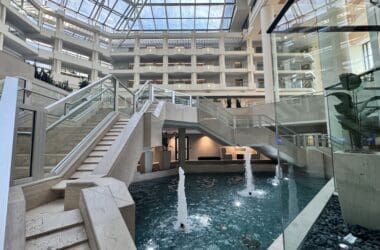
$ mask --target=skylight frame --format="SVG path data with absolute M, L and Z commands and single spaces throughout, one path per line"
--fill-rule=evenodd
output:
M 45 7 L 56 5 L 56 9 L 61 9 L 72 17 L 76 17 L 80 20 L 88 20 L 88 23 L 101 27 L 112 32 L 119 32 L 142 31 L 152 32 L 175 31 L 212 31 L 229 30 L 231 26 L 233 16 L 236 6 L 236 0 L 175 0 L 80 0 L 76 1 L 72 0 L 40 0 Z M 183 13 L 185 7 L 191 7 L 194 9 L 187 14 L 193 14 L 193 16 L 188 15 L 184 17 Z M 208 12 L 200 16 L 196 7 L 208 9 Z M 196 19 L 203 19 L 203 23 L 208 22 L 200 28 L 197 27 Z M 215 13 L 210 11 L 214 8 L 219 10 L 219 15 L 214 17 Z M 155 14 L 154 10 L 161 8 L 160 14 Z M 170 8 L 176 8 L 177 12 L 170 12 Z M 139 15 L 141 9 L 142 16 Z M 92 5 L 92 9 L 83 9 L 90 8 Z M 148 17 L 145 13 L 149 13 Z M 147 25 L 150 21 L 152 23 Z

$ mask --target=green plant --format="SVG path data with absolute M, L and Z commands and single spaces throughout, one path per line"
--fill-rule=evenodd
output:
M 85 79 L 86 80 L 82 80 L 80 83 L 79 81 L 79 88 L 81 89 L 89 85 L 89 81 Z
M 372 138 L 374 134 L 378 134 L 379 132 L 378 126 L 373 126 L 373 121 L 377 121 L 380 117 L 376 116 L 370 116 L 380 108 L 379 106 L 371 107 L 368 105 L 372 102 L 380 99 L 380 96 L 373 96 L 363 101 L 357 101 L 357 94 L 362 84 L 361 76 L 350 73 L 344 73 L 339 76 L 340 82 L 337 86 L 341 86 L 343 91 L 337 91 L 329 94 L 326 96 L 335 96 L 341 102 L 333 106 L 337 112 L 336 117 L 341 126 L 344 130 L 348 131 L 353 149 L 359 150 L 363 148 L 363 139 L 368 139 Z

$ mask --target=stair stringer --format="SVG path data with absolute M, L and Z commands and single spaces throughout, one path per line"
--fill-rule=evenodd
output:
M 128 123 L 106 154 L 98 164 L 98 165 L 92 174 L 99 176 L 110 176 L 122 181 L 128 186 L 132 182 L 137 171 L 137 166 L 144 149 L 144 116 L 148 106 L 148 104 L 144 109 L 139 112 L 134 114 L 130 119 Z

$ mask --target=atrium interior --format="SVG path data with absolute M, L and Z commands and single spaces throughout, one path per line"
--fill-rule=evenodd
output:
M 380 83 L 380 0 L 371 0 L 0 0 L 0 187 L 0 248 L 10 250 L 35 249 L 139 249 L 144 250 L 167 249 L 303 249 L 380 249 Z

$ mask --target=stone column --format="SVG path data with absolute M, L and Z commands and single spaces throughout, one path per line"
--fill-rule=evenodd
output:
M 52 75 L 53 79 L 57 81 L 61 81 L 61 73 L 62 69 L 61 66 L 62 64 L 61 60 L 57 59 L 57 55 L 60 53 L 61 53 L 63 47 L 63 43 L 62 39 L 58 38 L 55 38 L 54 42 L 53 59 Z M 62 17 L 57 17 L 56 33 L 63 33 L 63 21 Z
M 219 68 L 221 73 L 220 74 L 220 87 L 223 88 L 221 89 L 226 88 L 226 77 L 225 72 L 226 68 L 225 61 L 225 57 L 224 53 L 219 56 Z M 224 42 L 223 44 L 223 49 L 224 47 Z
M 139 55 L 135 55 L 134 60 L 134 66 L 133 68 L 135 73 L 134 76 L 134 87 L 138 88 L 140 83 L 140 57 Z
M 279 92 L 275 88 L 273 73 L 272 51 L 271 38 L 270 34 L 266 33 L 274 18 L 273 10 L 271 5 L 266 5 L 262 7 L 260 12 L 261 30 L 263 54 L 264 77 L 265 85 L 265 101 L 268 103 L 275 102 L 275 97 L 274 92 Z
M 97 69 L 99 65 L 100 67 L 99 60 L 99 53 L 93 49 L 91 57 L 92 65 L 90 80 L 92 81 L 96 81 L 98 78 L 98 71 Z
M 179 165 L 180 167 L 184 167 L 185 166 L 186 158 L 186 129 L 184 128 L 179 128 L 178 131 L 178 155 Z
M 163 84 L 166 85 L 168 84 L 168 79 L 169 77 L 167 71 L 168 73 L 168 55 L 164 55 L 163 58 L 163 68 L 165 73 L 163 73 Z M 164 47 L 167 47 L 167 39 L 165 39 L 166 43 L 166 46 L 164 43 Z M 163 49 L 166 51 L 167 51 L 167 49 Z
M 254 89 L 256 88 L 254 80 L 254 68 L 255 70 L 252 54 L 249 53 L 247 57 L 247 61 L 248 75 L 248 86 L 250 89 Z M 252 44 L 251 41 L 250 44 Z
M 149 173 L 152 172 L 153 168 L 153 150 L 150 148 L 148 148 L 144 150 L 144 167 L 145 173 Z
M 197 85 L 197 60 L 196 55 L 192 55 L 191 58 L 191 84 L 193 85 Z M 193 47 L 193 44 L 192 45 Z

